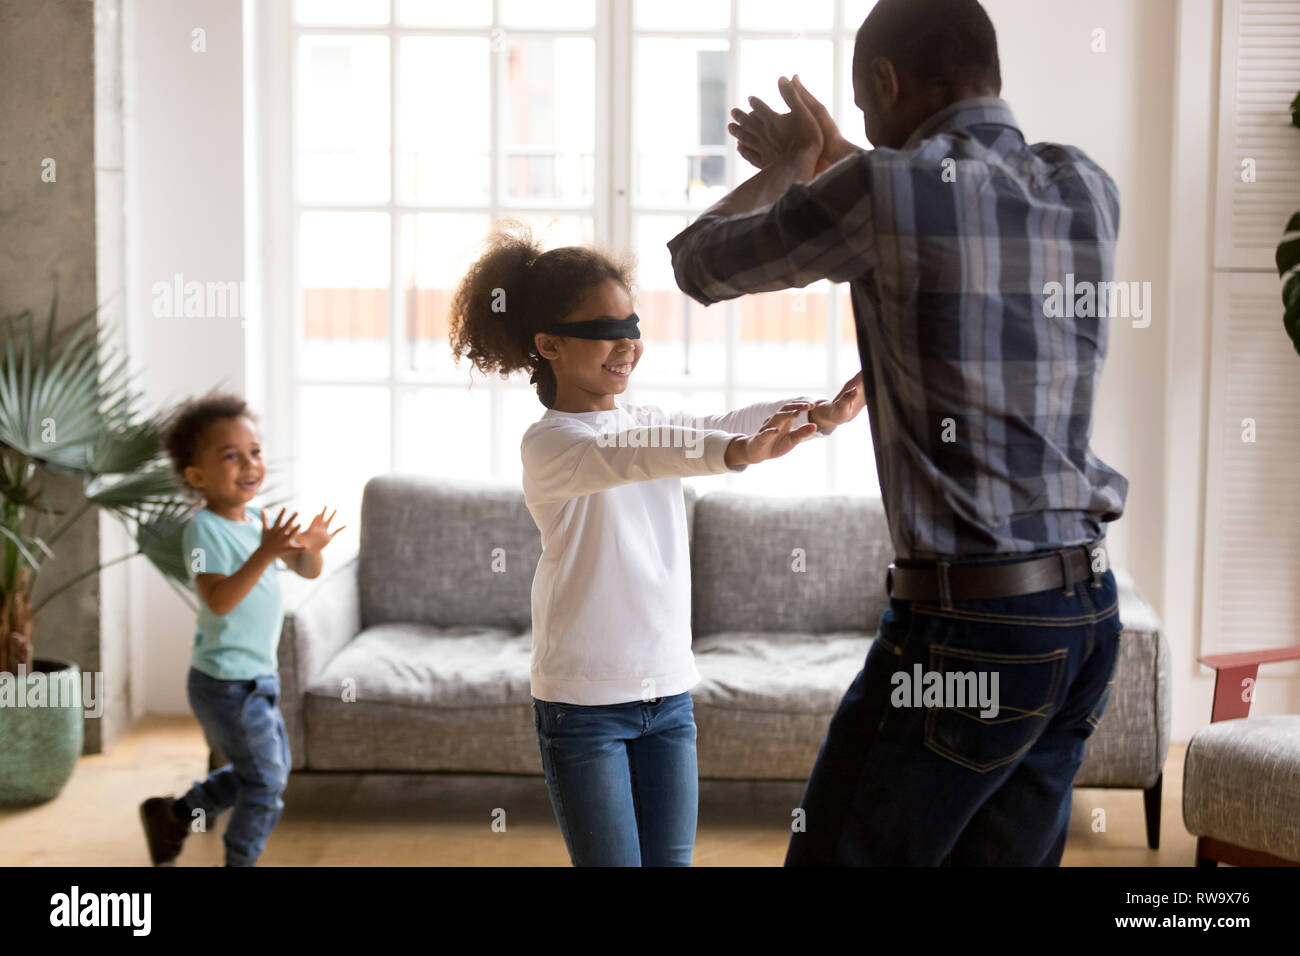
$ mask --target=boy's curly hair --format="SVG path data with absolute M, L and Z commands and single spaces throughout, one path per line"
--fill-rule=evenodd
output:
M 161 439 L 181 488 L 188 496 L 195 497 L 197 493 L 185 478 L 185 469 L 195 463 L 208 428 L 218 420 L 246 417 L 255 422 L 259 420 L 242 397 L 229 393 L 209 393 L 204 396 L 187 400 L 173 411 L 164 424 Z
M 556 399 L 557 383 L 550 363 L 535 350 L 534 334 L 570 315 L 589 291 L 610 279 L 621 283 L 631 294 L 634 281 L 634 267 L 631 255 L 616 256 L 596 248 L 570 246 L 544 251 L 527 226 L 515 219 L 502 220 L 485 241 L 486 249 L 459 283 L 451 303 L 450 340 L 456 361 L 466 355 L 480 373 L 498 372 L 503 378 L 520 369 L 529 369 L 541 404 L 551 409 Z

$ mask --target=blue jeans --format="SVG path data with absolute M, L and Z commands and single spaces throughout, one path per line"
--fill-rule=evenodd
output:
M 533 699 L 534 723 L 538 733 L 543 766 L 552 806 L 574 866 L 690 866 L 697 825 L 698 779 L 693 701 L 688 691 L 671 697 L 601 706 L 584 706 Z
M 1073 586 L 1014 597 L 951 602 L 951 608 L 891 598 L 864 664 L 833 717 L 802 799 L 805 829 L 792 834 L 786 865 L 1059 866 L 1067 835 L 1074 778 L 1084 756 L 1085 744 L 1108 703 L 1119 646 L 1120 624 L 1114 575 L 1108 570 Z M 987 690 L 997 689 L 998 710 L 950 695 L 928 705 L 910 692 L 918 674 L 938 673 L 955 687 L 961 674 L 984 679 Z
M 280 695 L 280 676 L 272 674 L 249 680 L 220 680 L 191 667 L 187 684 L 189 701 L 210 745 L 224 753 L 230 763 L 211 772 L 182 798 L 187 810 L 203 809 L 209 824 L 223 809 L 234 808 L 224 836 L 226 866 L 254 866 L 285 807 L 280 797 L 286 786 L 291 762 L 286 727 L 278 706 Z

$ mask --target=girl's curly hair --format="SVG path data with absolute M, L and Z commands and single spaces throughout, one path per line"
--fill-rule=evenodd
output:
M 451 304 L 450 341 L 457 362 L 465 355 L 481 373 L 498 372 L 503 378 L 517 370 L 529 369 L 541 404 L 551 409 L 556 399 L 557 384 L 550 362 L 536 351 L 534 335 L 571 314 L 590 290 L 611 279 L 632 293 L 635 269 L 631 255 L 616 256 L 598 248 L 570 246 L 544 251 L 527 226 L 515 220 L 502 220 L 485 241 L 485 250 L 459 283 Z

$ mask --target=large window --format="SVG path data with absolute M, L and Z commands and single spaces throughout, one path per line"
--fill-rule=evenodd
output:
M 638 253 L 637 301 L 646 351 L 627 393 L 627 399 L 706 413 L 799 394 L 830 396 L 860 367 L 847 289 L 826 283 L 701 308 L 675 288 L 665 243 L 697 214 L 755 171 L 737 155 L 726 129 L 730 109 L 755 94 L 782 110 L 776 78 L 795 73 L 833 109 L 846 135 L 865 147 L 860 112 L 853 107 L 850 64 L 854 33 L 875 0 L 650 0 L 294 0 L 281 31 L 288 45 L 280 108 L 292 115 L 281 158 L 287 195 L 268 194 L 269 203 L 285 209 L 283 297 L 294 317 L 285 361 L 276 361 L 270 387 L 291 422 L 293 493 L 333 504 L 355 530 L 362 484 L 372 475 L 392 470 L 518 483 L 520 436 L 544 412 L 525 376 L 485 378 L 453 363 L 447 339 L 449 298 L 494 220 L 509 216 L 531 223 L 548 246 L 597 241 Z M 741 475 L 697 480 L 699 489 L 729 487 L 766 493 L 877 492 L 865 414 L 833 437 Z

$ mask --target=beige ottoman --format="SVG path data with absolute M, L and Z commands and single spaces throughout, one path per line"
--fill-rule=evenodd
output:
M 1183 790 L 1183 818 L 1188 831 L 1198 837 L 1197 866 L 1213 866 L 1220 862 L 1242 865 L 1300 865 L 1300 715 L 1280 715 L 1218 721 L 1201 729 L 1191 738 L 1186 755 Z

